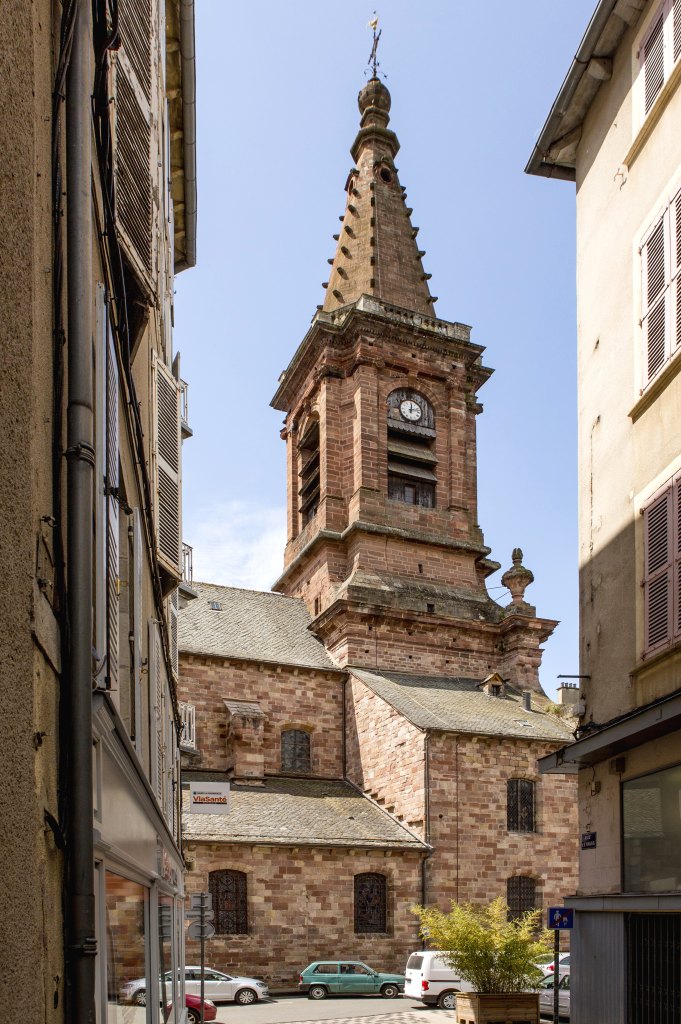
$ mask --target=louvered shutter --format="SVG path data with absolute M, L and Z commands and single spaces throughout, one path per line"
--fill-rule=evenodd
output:
M 135 701 L 134 727 L 135 731 L 134 736 L 135 744 L 138 754 L 142 757 L 142 691 L 142 570 L 143 556 L 141 514 L 139 508 L 134 508 L 132 522 L 133 541 L 132 545 L 133 557 L 133 564 L 131 573 L 133 605 L 132 628 L 132 665 Z
M 673 0 L 673 61 L 676 62 L 681 54 L 681 0 Z
M 126 251 L 145 280 L 151 282 L 154 269 L 154 249 L 152 245 L 154 218 L 154 168 L 152 164 L 152 69 L 152 48 L 155 37 L 153 18 L 156 4 L 150 0 L 119 0 L 120 47 L 116 54 L 114 73 L 115 107 L 115 132 L 116 220 Z
M 670 234 L 672 255 L 671 269 L 672 281 L 673 309 L 671 319 L 671 350 L 675 351 L 681 344 L 681 193 L 679 191 L 672 202 L 670 210 Z
M 155 398 L 156 489 L 156 528 L 158 557 L 164 567 L 178 582 L 182 575 L 181 516 L 181 444 L 180 389 L 178 383 L 162 361 L 155 354 L 154 358 Z
M 642 322 L 645 342 L 644 355 L 645 361 L 644 382 L 647 383 L 654 378 L 664 364 L 667 356 L 667 324 L 666 307 L 667 257 L 666 232 L 665 227 L 667 220 L 666 214 L 656 226 L 642 247 L 643 271 L 643 290 L 644 314 Z
M 663 14 L 660 13 L 643 47 L 644 102 L 644 110 L 647 115 L 663 85 L 665 76 L 664 61 L 664 33 L 663 29 L 664 21 Z
M 674 479 L 672 491 L 672 512 L 673 516 L 672 535 L 672 555 L 673 631 L 674 639 L 681 637 L 681 473 Z
M 165 756 L 164 741 L 165 670 L 160 631 L 156 622 L 152 622 L 149 627 L 150 687 L 150 699 L 153 703 L 152 728 L 152 735 L 151 739 L 152 751 L 151 765 L 152 769 L 152 785 L 161 806 L 163 806 L 164 790 L 164 760 Z
M 106 468 L 107 522 L 106 588 L 107 594 L 107 657 L 106 680 L 108 688 L 115 688 L 118 683 L 119 641 L 119 504 L 118 499 L 119 477 L 118 385 L 118 368 L 113 337 L 109 328 L 107 332 L 106 367 Z
M 95 528 L 96 539 L 95 550 L 95 647 L 98 664 L 95 685 L 104 685 L 106 672 L 107 634 L 107 509 L 106 478 L 107 456 L 106 447 L 107 425 L 106 403 L 107 387 L 107 311 L 104 285 L 98 284 L 96 292 L 95 401 L 95 489 L 96 493 Z
M 651 653 L 669 643 L 672 631 L 672 610 L 673 606 L 672 571 L 673 511 L 672 502 L 672 491 L 670 487 L 656 499 L 644 510 L 644 612 L 645 652 Z
M 174 589 L 167 599 L 168 630 L 170 645 L 171 665 L 175 678 L 177 678 L 179 670 L 178 639 L 178 623 L 179 601 L 179 593 L 177 589 Z

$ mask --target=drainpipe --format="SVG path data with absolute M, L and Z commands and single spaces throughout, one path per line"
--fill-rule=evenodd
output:
M 68 744 L 66 775 L 67 837 L 66 862 L 66 914 L 67 1020 L 73 1024 L 95 1024 L 95 938 L 92 773 L 92 649 L 93 486 L 94 470 L 93 421 L 92 336 L 91 107 L 92 77 L 91 9 L 89 0 L 76 0 L 75 26 L 66 88 L 67 244 L 68 303 L 67 508 L 67 572 L 69 635 L 65 718 L 69 732 L 60 741 Z
M 427 730 L 424 735 L 424 811 L 425 841 L 430 846 L 430 807 L 429 784 L 429 746 L 430 734 Z M 425 907 L 427 904 L 427 865 L 431 854 L 429 851 L 423 858 L 421 864 L 421 905 Z

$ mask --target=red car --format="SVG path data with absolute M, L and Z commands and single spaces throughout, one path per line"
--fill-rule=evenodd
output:
M 185 1000 L 185 1004 L 187 1008 L 187 1015 L 188 1019 L 191 1024 L 200 1024 L 201 1016 L 201 1002 L 200 997 L 186 993 Z M 209 1000 L 204 999 L 204 1019 L 207 1023 L 216 1019 L 217 1009 L 214 1003 Z M 168 1015 L 172 1008 L 172 1004 L 169 1004 L 166 1008 Z

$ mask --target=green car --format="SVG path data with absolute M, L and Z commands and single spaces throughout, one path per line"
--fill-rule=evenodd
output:
M 307 991 L 308 997 L 312 999 L 324 999 L 330 994 L 379 994 L 386 998 L 394 998 L 404 991 L 405 979 L 404 975 L 381 973 L 376 971 L 359 961 L 345 960 L 341 961 L 319 961 L 311 963 L 299 976 L 299 989 L 303 992 Z

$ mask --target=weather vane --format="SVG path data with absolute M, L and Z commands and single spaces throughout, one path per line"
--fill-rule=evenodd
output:
M 377 70 L 380 65 L 377 58 L 377 50 L 382 30 L 378 30 L 378 25 L 379 19 L 376 11 L 374 11 L 372 20 L 367 24 L 373 31 L 373 44 L 368 63 L 372 70 L 372 77 L 377 78 Z

